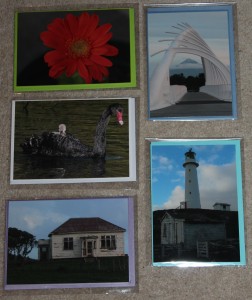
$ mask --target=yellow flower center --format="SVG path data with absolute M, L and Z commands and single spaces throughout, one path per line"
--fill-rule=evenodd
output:
M 85 40 L 80 39 L 78 40 L 72 40 L 67 42 L 67 44 L 68 54 L 73 58 L 75 58 L 88 57 L 90 50 L 90 46 L 89 42 Z

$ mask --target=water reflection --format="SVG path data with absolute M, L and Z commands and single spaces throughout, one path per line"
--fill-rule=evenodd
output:
M 105 176 L 106 172 L 106 160 L 102 159 L 69 158 L 53 157 L 36 156 L 32 156 L 23 154 L 18 156 L 16 162 L 19 167 L 20 168 L 16 167 L 15 177 L 18 178 L 34 179 L 37 178 L 42 179 L 77 178 L 94 178 L 101 177 Z M 23 170 L 25 164 L 25 171 Z

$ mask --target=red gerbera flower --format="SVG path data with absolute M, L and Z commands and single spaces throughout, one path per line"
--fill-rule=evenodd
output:
M 86 83 L 91 83 L 93 78 L 94 79 L 100 82 L 109 75 L 108 68 L 112 66 L 112 62 L 105 56 L 114 56 L 118 54 L 118 49 L 108 43 L 112 36 L 110 30 L 112 25 L 108 23 L 99 26 L 99 18 L 96 14 L 90 15 L 86 12 L 78 16 L 68 13 L 64 19 L 58 18 L 54 19 L 47 27 L 47 31 L 41 33 L 40 37 L 44 44 L 46 46 L 53 49 L 45 54 L 44 59 L 50 68 L 49 76 L 53 78 L 57 78 L 64 73 L 69 77 L 73 75 L 77 71 Z

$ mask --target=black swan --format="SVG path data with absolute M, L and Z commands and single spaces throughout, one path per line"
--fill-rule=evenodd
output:
M 122 117 L 123 109 L 120 104 L 115 103 L 110 105 L 104 110 L 96 127 L 94 139 L 94 147 L 82 144 L 79 139 L 78 139 L 71 134 L 66 132 L 66 128 L 65 124 L 59 124 L 59 132 L 44 132 L 40 135 L 33 135 L 25 140 L 20 146 L 22 147 L 24 153 L 31 154 L 35 154 L 47 156 L 64 157 L 75 157 L 98 158 L 104 158 L 106 154 L 106 129 L 110 119 L 110 115 L 116 116 L 119 124 L 123 126 L 123 121 Z

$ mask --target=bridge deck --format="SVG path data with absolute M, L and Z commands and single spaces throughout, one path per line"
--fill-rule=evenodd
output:
M 150 112 L 150 117 L 152 118 L 165 117 L 169 118 L 170 117 L 208 117 L 231 116 L 233 115 L 232 110 L 232 102 L 222 101 L 214 97 L 202 92 L 189 92 L 183 96 L 178 103 L 167 107 L 162 109 L 155 110 Z

